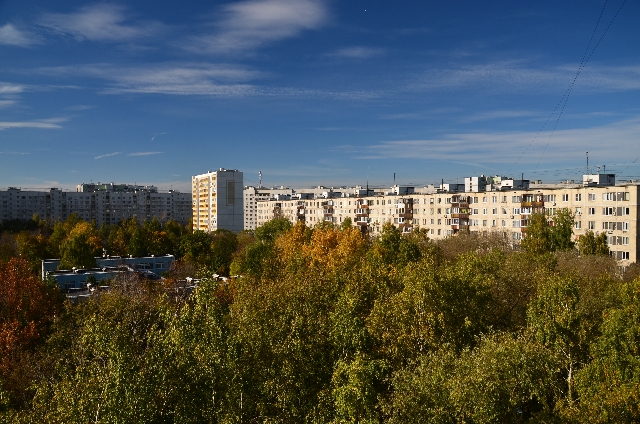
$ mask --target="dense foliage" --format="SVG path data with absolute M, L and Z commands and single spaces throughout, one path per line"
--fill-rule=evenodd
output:
M 604 256 L 579 256 L 560 235 L 564 230 L 553 231 L 539 223 L 549 249 L 515 249 L 500 236 L 460 235 L 435 243 L 422 230 L 405 237 L 389 224 L 375 240 L 363 237 L 357 228 L 324 226 L 310 228 L 276 219 L 252 234 L 177 232 L 155 224 L 136 226 L 131 221 L 112 229 L 78 229 L 74 234 L 85 234 L 88 246 L 96 233 L 103 246 L 150 246 L 167 236 L 181 258 L 173 277 L 188 271 L 206 275 L 236 273 L 243 277 L 225 279 L 205 278 L 187 300 L 170 296 L 160 282 L 113 282 L 111 290 L 80 304 L 61 303 L 59 291 L 33 278 L 28 258 L 6 260 L 0 269 L 0 318 L 0 350 L 7 352 L 0 367 L 0 421 L 69 423 L 102 422 L 282 422 L 345 423 L 638 422 L 640 415 L 640 280 L 634 271 L 621 272 L 614 259 Z M 73 229 L 54 227 L 50 235 L 40 227 L 24 230 L 32 237 L 73 241 Z

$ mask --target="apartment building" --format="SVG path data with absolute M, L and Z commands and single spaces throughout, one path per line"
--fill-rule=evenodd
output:
M 237 170 L 229 170 L 221 168 L 217 171 L 212 171 L 192 177 L 192 195 L 193 229 L 210 232 L 219 229 L 225 229 L 238 232 L 244 229 L 243 183 L 243 173 Z
M 419 189 L 394 187 L 388 191 L 376 190 L 368 195 L 349 191 L 329 192 L 324 195 L 282 195 L 266 200 L 257 200 L 257 226 L 275 217 L 285 217 L 294 223 L 300 221 L 312 226 L 321 222 L 342 223 L 347 217 L 364 232 L 376 235 L 380 232 L 384 223 L 390 223 L 408 233 L 418 227 L 427 229 L 432 239 L 440 239 L 464 232 L 498 233 L 515 241 L 520 240 L 526 231 L 529 216 L 536 212 L 545 212 L 551 221 L 559 209 L 567 208 L 575 214 L 574 236 L 576 240 L 588 230 L 606 233 L 612 255 L 623 262 L 636 262 L 638 258 L 638 232 L 640 184 L 634 183 L 615 184 L 615 176 L 608 174 L 584 176 L 582 184 L 571 182 L 549 185 L 505 178 L 494 178 L 488 181 L 473 181 L 469 183 Z M 485 191 L 478 191 L 475 187 L 483 187 Z
M 184 225 L 188 223 L 191 216 L 191 200 L 189 194 L 171 190 L 166 193 L 161 193 L 153 186 L 146 187 L 138 186 L 106 184 L 78 184 L 76 192 L 64 192 L 57 188 L 52 188 L 48 191 L 30 191 L 12 187 L 5 191 L 0 191 L 0 221 L 13 219 L 26 220 L 31 219 L 35 213 L 41 218 L 53 221 L 63 221 L 73 212 L 86 221 L 95 220 L 97 225 L 108 224 L 116 224 L 124 219 L 136 218 L 141 222 L 155 218 L 162 223 L 172 219 Z

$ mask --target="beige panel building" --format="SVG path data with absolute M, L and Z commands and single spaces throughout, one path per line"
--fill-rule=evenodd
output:
M 432 239 L 440 239 L 464 232 L 498 233 L 517 242 L 521 239 L 526 231 L 529 216 L 535 212 L 545 212 L 551 222 L 559 209 L 567 208 L 575 214 L 574 239 L 589 230 L 599 233 L 606 232 L 612 255 L 625 263 L 636 262 L 638 258 L 638 233 L 640 184 L 634 183 L 607 185 L 614 183 L 607 174 L 599 178 L 585 178 L 583 184 L 570 183 L 549 185 L 539 184 L 515 184 L 529 188 L 512 190 L 514 180 L 504 179 L 498 184 L 486 184 L 485 191 L 405 190 L 376 191 L 368 196 L 344 191 L 328 197 L 293 195 L 282 195 L 266 200 L 257 200 L 257 227 L 275 217 L 285 217 L 294 223 L 300 221 L 312 226 L 324 221 L 340 225 L 347 217 L 364 232 L 375 235 L 380 232 L 384 223 L 390 223 L 408 233 L 418 227 L 427 228 Z M 463 190 L 467 187 L 454 187 Z

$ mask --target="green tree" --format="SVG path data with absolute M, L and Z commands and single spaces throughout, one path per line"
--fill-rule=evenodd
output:
M 382 229 L 380 236 L 374 241 L 374 251 L 380 256 L 384 263 L 399 268 L 403 267 L 410 262 L 415 262 L 419 260 L 421 256 L 421 252 L 419 246 L 416 242 L 416 238 L 404 237 L 399 229 L 390 223 L 384 223 Z
M 333 423 L 381 423 L 382 414 L 378 407 L 378 396 L 382 390 L 387 368 L 384 361 L 372 359 L 363 354 L 357 354 L 353 360 L 349 362 L 342 360 L 338 360 L 332 379 L 334 403 L 336 411 L 336 418 Z
M 522 337 L 517 338 L 509 334 L 490 334 L 482 337 L 476 349 L 463 350 L 459 356 L 445 347 L 420 357 L 415 366 L 399 370 L 393 375 L 392 382 L 394 390 L 384 409 L 389 416 L 388 422 L 395 424 L 406 423 L 442 423 L 465 422 L 483 423 L 520 422 L 555 422 L 553 414 L 555 403 L 561 395 L 555 374 L 557 364 L 554 354 L 532 340 Z
M 256 229 L 255 234 L 256 238 L 261 241 L 267 243 L 273 243 L 278 236 L 286 232 L 292 227 L 291 223 L 288 219 L 284 218 L 274 218 Z
M 60 247 L 61 258 L 60 269 L 69 269 L 73 267 L 82 268 L 91 268 L 96 266 L 95 257 L 100 254 L 102 249 L 100 237 L 98 232 L 94 225 L 83 221 L 76 224 L 62 243 Z
M 550 227 L 552 246 L 553 251 L 570 251 L 575 248 L 575 244 L 573 240 L 573 229 L 575 222 L 575 217 L 569 208 L 562 208 L 557 210 L 555 215 L 553 217 L 553 226 Z
M 351 228 L 353 225 L 353 223 L 350 217 L 346 217 L 340 225 L 340 228 L 344 230 L 347 229 Z
M 182 255 L 186 261 L 195 263 L 200 266 L 203 266 L 210 262 L 211 256 L 211 247 L 212 241 L 210 235 L 201 230 L 196 230 L 191 234 L 187 234 L 181 239 L 180 250 Z
M 537 255 L 544 254 L 553 251 L 554 244 L 551 229 L 544 213 L 532 213 L 529 217 L 525 235 L 521 242 L 521 246 L 526 252 Z
M 562 358 L 562 363 L 568 391 L 567 396 L 570 403 L 574 400 L 574 374 L 580 364 L 585 360 L 587 353 L 587 345 L 586 341 L 587 331 L 579 306 L 580 295 L 579 286 L 574 277 L 551 276 L 539 284 L 537 296 L 531 301 L 528 311 L 528 324 L 529 330 L 540 344 L 549 348 Z
M 610 252 L 607 241 L 606 233 L 594 234 L 592 230 L 587 230 L 585 234 L 578 237 L 578 249 L 581 255 L 585 256 L 590 255 L 608 256 Z
M 578 421 L 587 422 L 640 422 L 640 402 L 638 398 L 640 391 L 640 278 L 619 287 L 620 305 L 603 311 L 604 320 L 601 326 L 601 335 L 592 342 L 591 349 L 594 360 L 576 374 L 576 386 L 580 401 L 577 407 L 569 413 Z
M 238 245 L 238 237 L 234 232 L 223 229 L 218 229 L 210 234 L 211 240 L 211 253 L 210 262 L 208 265 L 213 271 L 221 275 L 228 276 L 234 252 L 235 252 Z
M 37 273 L 41 267 L 41 260 L 46 259 L 49 253 L 47 239 L 41 234 L 35 234 L 27 232 L 21 232 L 16 237 L 16 242 L 18 254 L 28 262 L 32 272 Z

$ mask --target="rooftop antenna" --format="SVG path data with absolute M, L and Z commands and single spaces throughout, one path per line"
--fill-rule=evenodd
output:
M 586 172 L 587 176 L 589 174 L 589 170 L 588 155 L 588 150 L 586 153 Z
M 367 188 L 366 186 L 367 192 L 367 197 L 369 194 L 369 190 L 368 175 L 368 171 L 367 174 Z M 369 168 L 368 166 L 368 170 L 369 172 Z
M 396 173 L 394 171 L 393 177 L 393 181 L 395 186 L 396 180 Z
M 262 187 L 262 173 L 263 172 L 259 171 L 259 187 Z

